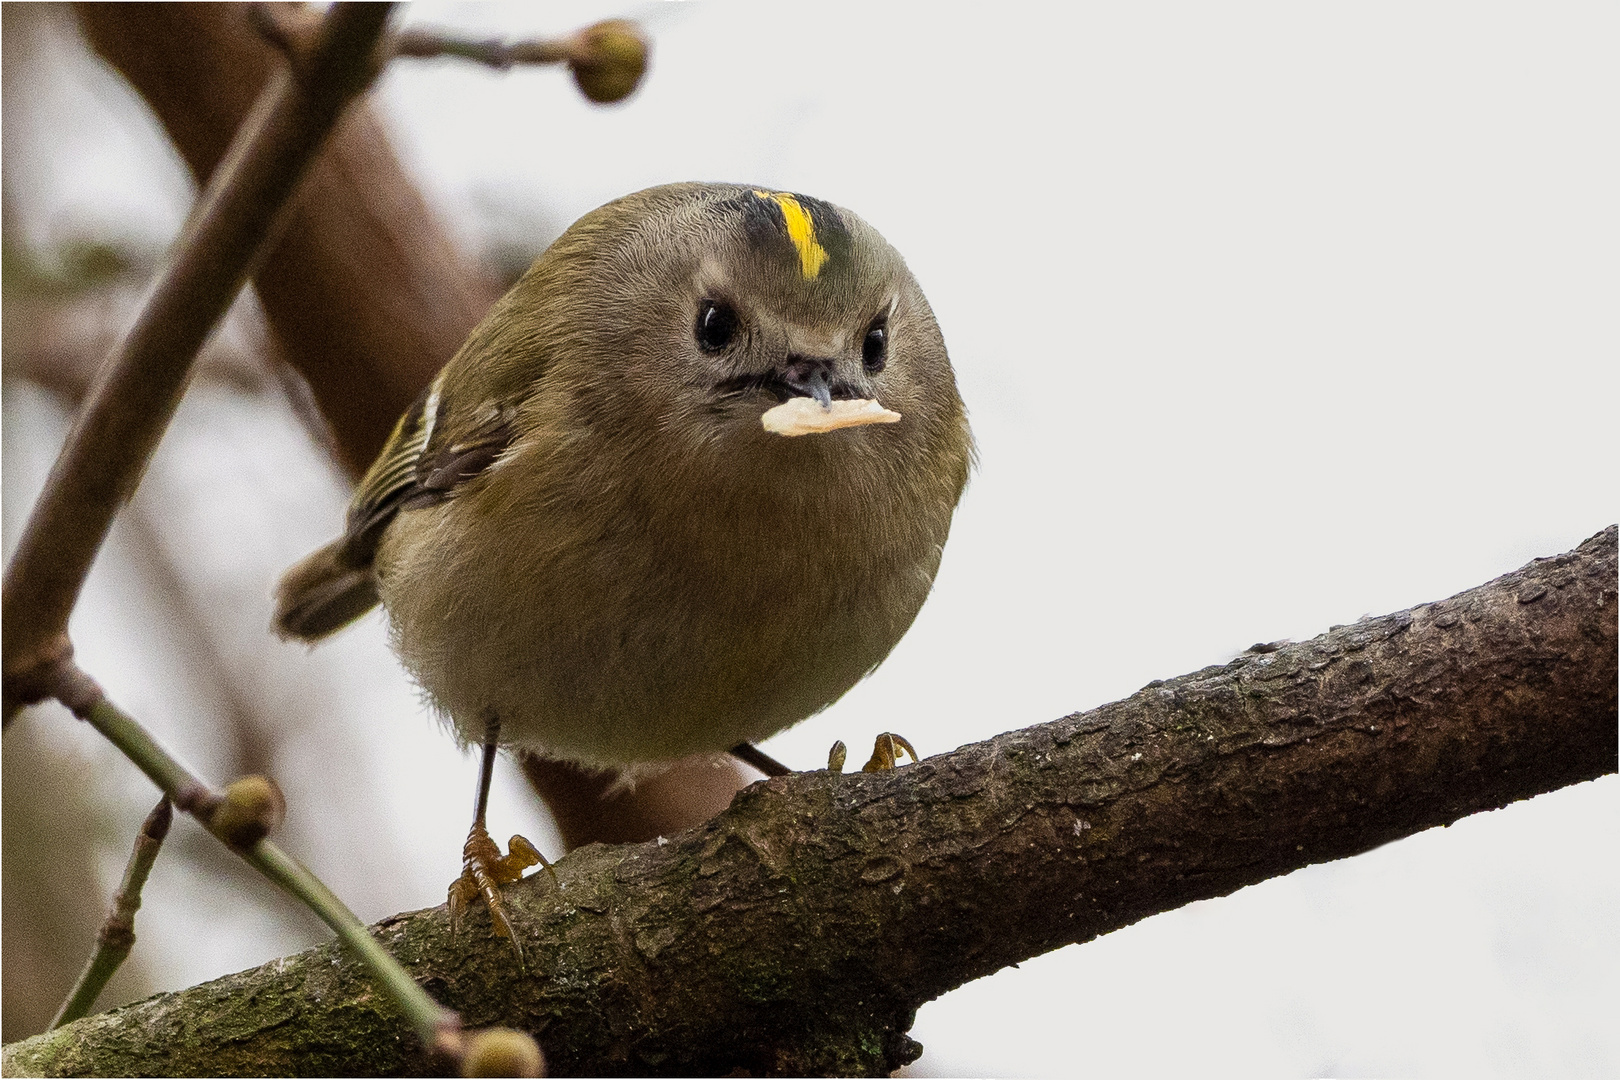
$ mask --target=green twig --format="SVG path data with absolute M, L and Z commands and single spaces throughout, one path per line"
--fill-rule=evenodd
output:
M 425 1044 L 431 1047 L 459 1029 L 460 1021 L 456 1013 L 434 1002 L 392 955 L 383 948 L 354 914 L 309 870 L 268 840 L 261 840 L 242 856 L 269 879 L 313 910 L 357 955 L 404 1013 Z
M 181 809 L 196 816 L 211 810 L 219 801 L 218 795 L 168 752 L 139 723 L 98 694 L 85 708 L 74 701 L 65 701 L 69 708 L 94 727 L 130 759 Z
M 313 874 L 267 839 L 260 839 L 245 848 L 234 844 L 216 828 L 214 810 L 223 804 L 223 798 L 176 759 L 134 719 L 112 704 L 88 676 L 69 662 L 62 674 L 59 699 L 110 741 L 162 789 L 174 804 L 192 815 L 258 871 L 315 912 L 353 950 L 409 1020 L 426 1047 L 456 1054 L 460 1022 L 456 1013 L 437 1004 L 380 945 L 344 903 Z
M 108 982 L 130 953 L 135 942 L 134 916 L 141 904 L 141 892 L 172 821 L 172 802 L 166 794 L 145 820 L 137 837 L 119 889 L 114 895 L 112 909 L 98 934 L 96 947 L 74 987 L 49 1026 L 54 1029 L 88 1014 Z

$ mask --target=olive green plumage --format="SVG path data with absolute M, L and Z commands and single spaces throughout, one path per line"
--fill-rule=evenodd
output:
M 813 199 L 728 185 L 678 184 L 631 194 L 584 216 L 556 242 L 493 309 L 402 422 L 355 495 L 346 535 L 287 572 L 278 590 L 277 628 L 286 636 L 316 640 L 383 602 L 400 658 L 469 739 L 478 740 L 490 715 L 500 718 L 502 740 L 593 767 L 649 764 L 765 738 L 834 701 L 889 654 L 926 599 L 971 462 L 972 440 L 939 329 L 922 293 L 897 252 L 857 216 Z M 765 431 L 759 417 L 786 396 L 873 398 L 902 415 L 900 422 L 788 438 Z

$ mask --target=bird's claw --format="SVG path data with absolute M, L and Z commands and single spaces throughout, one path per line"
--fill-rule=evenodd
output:
M 919 757 L 911 743 L 903 737 L 892 733 L 884 733 L 877 736 L 872 756 L 861 770 L 865 772 L 889 771 L 895 769 L 902 750 L 910 756 L 913 763 L 920 761 Z
M 828 760 L 828 770 L 835 773 L 842 773 L 847 755 L 847 746 L 842 740 L 836 740 L 830 750 Z
M 911 743 L 903 737 L 893 733 L 883 733 L 877 737 L 872 756 L 862 768 L 863 773 L 895 770 L 902 751 L 910 756 L 913 762 L 920 761 L 919 757 Z M 835 743 L 830 751 L 828 769 L 834 772 L 842 772 L 847 754 L 845 744 L 840 740 Z
M 482 896 L 489 911 L 495 935 L 510 940 L 521 967 L 524 961 L 521 945 L 504 910 L 499 886 L 518 880 L 524 869 L 538 864 L 543 866 L 556 884 L 556 873 L 552 866 L 528 840 L 518 834 L 510 837 L 507 854 L 503 855 L 482 823 L 478 822 L 471 828 L 463 850 L 463 873 L 449 888 L 447 903 L 452 936 L 457 934 L 463 914 L 475 899 Z

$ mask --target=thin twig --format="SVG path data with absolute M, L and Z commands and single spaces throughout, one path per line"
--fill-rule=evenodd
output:
M 523 40 L 475 39 L 444 28 L 410 27 L 401 30 L 391 39 L 394 56 L 416 58 L 454 57 L 471 60 L 503 71 L 517 64 L 540 64 L 569 62 L 575 59 L 578 50 L 576 38 L 540 38 Z
M 592 24 L 564 38 L 505 41 L 498 39 L 474 39 L 439 28 L 405 28 L 391 38 L 392 55 L 422 58 L 448 56 L 472 60 L 504 71 L 516 64 L 566 63 L 580 91 L 592 102 L 603 104 L 621 101 L 635 91 L 647 69 L 648 44 L 639 27 L 631 21 L 612 19 Z
M 503 71 L 520 64 L 567 64 L 582 92 L 595 103 L 619 102 L 636 88 L 646 70 L 648 43 L 637 25 L 627 20 L 602 20 L 565 37 L 510 40 L 471 37 L 443 27 L 407 27 L 395 33 L 378 48 L 386 59 L 401 57 L 420 59 L 447 57 L 469 60 Z M 314 38 L 316 18 L 305 9 L 258 4 L 252 6 L 253 23 L 261 34 L 296 66 L 302 63 Z
M 135 943 L 134 916 L 141 904 L 141 893 L 172 821 L 173 804 L 166 794 L 145 820 L 137 837 L 120 886 L 113 898 L 112 909 L 98 934 L 96 947 L 75 985 L 49 1026 L 54 1029 L 88 1014 L 108 982 L 130 953 Z
M 128 334 L 101 374 L 32 512 L 4 577 L 4 720 L 8 724 L 20 705 L 39 699 L 34 671 L 48 667 L 66 650 L 61 639 L 85 579 L 116 514 L 132 494 L 181 397 L 193 358 L 266 252 L 276 226 L 306 170 L 345 107 L 376 75 L 374 59 L 392 4 L 338 4 L 326 15 L 318 43 L 299 71 L 282 70 L 267 87 L 198 201 L 170 262 Z
M 223 797 L 183 765 L 134 719 L 109 702 L 94 681 L 69 661 L 61 667 L 58 698 L 78 716 L 93 726 L 142 770 L 181 809 L 188 812 L 252 866 L 312 910 L 349 945 L 406 1016 L 426 1047 L 455 1053 L 459 1043 L 459 1019 L 455 1013 L 437 1004 L 371 936 L 366 928 L 341 900 L 309 871 L 267 839 L 260 839 L 246 848 L 235 845 L 216 828 L 213 811 L 223 803 Z
M 386 39 L 382 46 L 389 58 L 402 57 L 417 59 L 452 57 L 471 60 L 501 70 L 523 63 L 563 63 L 574 59 L 577 52 L 577 36 L 561 38 L 538 38 L 514 41 L 497 38 L 474 38 L 445 27 L 415 26 L 400 29 Z M 320 18 L 308 8 L 256 3 L 250 6 L 252 24 L 261 35 L 294 63 L 301 63 L 316 41 L 320 24 Z
M 460 1021 L 456 1013 L 437 1004 L 375 939 L 364 925 L 331 890 L 303 865 L 265 838 L 242 855 L 250 865 L 316 913 L 354 952 L 400 1008 L 427 1048 L 448 1050 L 459 1035 Z

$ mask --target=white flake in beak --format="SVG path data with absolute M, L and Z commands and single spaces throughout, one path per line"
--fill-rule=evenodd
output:
M 810 397 L 794 397 L 764 412 L 761 418 L 764 430 L 785 436 L 797 436 L 871 424 L 899 422 L 901 414 L 885 408 L 872 399 L 834 400 L 826 407 Z

